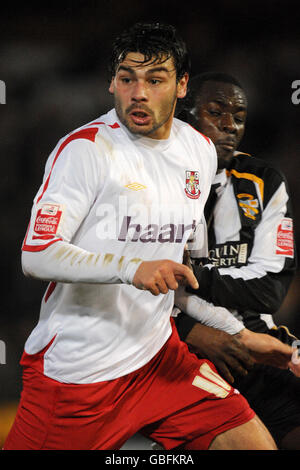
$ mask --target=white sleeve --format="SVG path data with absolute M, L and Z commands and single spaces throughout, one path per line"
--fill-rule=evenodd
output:
M 42 280 L 70 283 L 126 283 L 131 284 L 132 280 L 137 269 L 143 260 L 140 258 L 129 258 L 116 256 L 112 253 L 108 253 L 98 254 L 89 252 L 67 242 L 62 241 L 58 241 L 43 250 L 35 252 L 27 251 L 22 251 L 22 268 L 25 275 L 31 277 Z
M 103 183 L 104 171 L 102 171 L 101 153 L 97 149 L 97 144 L 86 139 L 76 139 L 64 146 L 59 143 L 50 156 L 47 162 L 43 182 L 34 200 L 29 225 L 22 249 L 26 251 L 37 251 L 42 250 L 56 241 L 61 240 L 70 242 L 82 222 L 88 213 L 99 189 Z
M 222 307 L 217 307 L 210 303 L 195 295 L 187 293 L 184 287 L 179 287 L 175 293 L 175 306 L 184 312 L 201 323 L 207 326 L 222 330 L 230 334 L 236 334 L 240 331 L 245 328 L 244 324 L 232 315 L 230 311 Z
M 60 142 L 49 157 L 42 185 L 35 198 L 32 210 L 30 222 L 22 248 L 22 267 L 25 274 L 42 280 L 64 282 L 109 283 L 131 282 L 137 268 L 142 261 L 140 258 L 129 258 L 117 256 L 113 253 L 91 253 L 72 244 L 72 239 L 88 213 L 103 182 L 105 174 L 101 167 L 101 152 L 97 149 L 97 144 L 85 138 L 81 138 L 72 141 L 66 145 Z

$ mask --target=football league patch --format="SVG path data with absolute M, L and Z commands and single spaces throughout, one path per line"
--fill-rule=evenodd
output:
M 61 218 L 62 214 L 62 206 L 58 204 L 45 203 L 40 206 L 37 213 L 34 225 L 34 234 L 33 239 L 49 239 L 54 237 L 57 232 Z
M 294 247 L 293 224 L 293 220 L 290 218 L 283 218 L 277 229 L 276 250 L 276 254 L 288 257 L 294 257 Z

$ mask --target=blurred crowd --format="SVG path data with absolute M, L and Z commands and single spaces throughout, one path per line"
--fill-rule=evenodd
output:
M 6 82 L 6 105 L 0 105 L 0 140 L 1 162 L 0 183 L 2 216 L 1 245 L 1 265 L 2 269 L 0 339 L 6 343 L 6 365 L 0 365 L 0 413 L 9 412 L 8 403 L 18 399 L 21 385 L 21 371 L 18 363 L 27 337 L 38 319 L 40 302 L 46 284 L 26 279 L 20 268 L 20 249 L 28 222 L 33 199 L 41 183 L 47 157 L 60 138 L 75 128 L 95 118 L 112 107 L 112 99 L 108 92 L 107 62 L 112 38 L 124 28 L 139 20 L 162 21 L 174 24 L 187 43 L 192 59 L 192 75 L 205 71 L 213 70 L 231 73 L 241 81 L 248 95 L 249 105 L 248 123 L 241 150 L 265 159 L 277 166 L 285 173 L 292 195 L 294 208 L 296 240 L 298 247 L 300 240 L 299 130 L 300 108 L 291 102 L 293 80 L 300 79 L 300 41 L 293 12 L 287 17 L 279 7 L 283 2 L 266 2 L 272 9 L 263 10 L 263 1 L 259 10 L 240 12 L 238 2 L 223 2 L 223 7 L 210 11 L 201 6 L 183 13 L 173 5 L 168 11 L 165 4 L 155 11 L 155 2 L 144 8 L 139 1 L 131 1 L 128 12 L 124 12 L 124 6 L 116 4 L 113 11 L 106 2 L 93 2 L 89 10 L 86 2 L 74 2 L 74 7 L 55 9 L 38 7 L 30 14 L 24 5 L 17 13 L 8 8 L 1 19 L 0 66 L 0 79 Z M 298 273 L 286 300 L 277 316 L 279 322 L 285 322 L 293 332 L 300 335 L 300 301 Z M 276 13 L 276 22 L 272 18 L 272 11 Z

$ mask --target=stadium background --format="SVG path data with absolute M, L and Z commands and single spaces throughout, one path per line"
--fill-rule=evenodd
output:
M 6 83 L 6 104 L 0 106 L 0 138 L 1 160 L 0 184 L 1 198 L 1 298 L 0 339 L 6 346 L 6 364 L 0 364 L 0 446 L 3 441 L 13 418 L 21 387 L 21 370 L 18 363 L 27 337 L 37 321 L 40 303 L 46 284 L 26 279 L 20 269 L 20 248 L 27 225 L 33 198 L 41 182 L 46 159 L 59 138 L 75 128 L 97 117 L 112 106 L 112 99 L 107 91 L 109 79 L 106 66 L 112 38 L 122 30 L 137 21 L 162 21 L 175 25 L 187 44 L 192 58 L 192 75 L 203 71 L 214 70 L 232 73 L 244 84 L 249 100 L 249 112 L 246 133 L 241 149 L 281 167 L 286 176 L 292 193 L 295 219 L 296 241 L 299 248 L 300 236 L 299 124 L 300 120 L 300 106 L 292 103 L 292 82 L 300 78 L 300 55 L 299 12 L 296 1 L 243 1 L 228 0 L 203 3 L 188 1 L 184 2 L 131 0 L 127 2 L 111 1 L 48 2 L 1 5 L 0 20 L 0 79 Z M 300 305 L 299 274 L 298 274 L 278 315 L 277 321 L 286 323 L 293 333 L 300 335 L 300 318 L 298 314 Z

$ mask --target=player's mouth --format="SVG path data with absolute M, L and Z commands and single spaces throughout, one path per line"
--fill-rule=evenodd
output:
M 227 151 L 234 151 L 236 148 L 236 144 L 235 140 L 229 139 L 223 139 L 225 140 L 220 140 L 215 144 Z
M 130 111 L 129 115 L 131 119 L 134 123 L 135 124 L 140 126 L 149 124 L 151 120 L 151 116 L 145 111 L 141 109 L 134 109 Z

